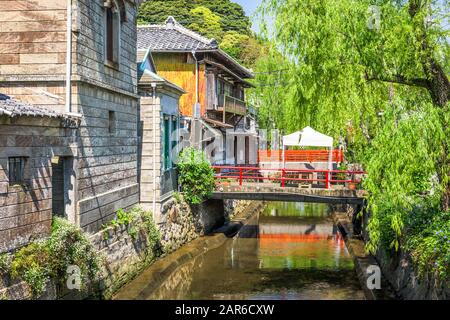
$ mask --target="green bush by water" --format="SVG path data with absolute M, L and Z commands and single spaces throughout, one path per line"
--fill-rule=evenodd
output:
M 209 197 L 214 189 L 215 184 L 214 181 L 214 171 L 205 156 L 203 152 L 192 148 L 186 148 L 180 155 L 178 166 L 179 172 L 179 182 L 182 188 L 184 197 L 187 202 L 191 204 L 199 204 Z
M 52 278 L 64 281 L 66 276 L 67 268 L 72 265 L 78 266 L 81 270 L 82 284 L 86 284 L 90 280 L 94 280 L 97 276 L 99 271 L 100 261 L 94 249 L 84 233 L 78 228 L 61 218 L 54 218 L 52 225 L 52 231 L 51 235 L 48 239 L 34 242 L 18 250 L 12 257 L 10 263 L 1 267 L 5 272 L 9 272 L 13 279 L 21 279 L 29 285 L 34 296 L 40 296 L 45 290 L 47 284 Z
M 95 249 L 83 231 L 64 219 L 55 217 L 52 223 L 52 232 L 49 238 L 31 243 L 12 254 L 0 254 L 0 273 L 9 273 L 13 279 L 21 279 L 28 284 L 34 297 L 38 297 L 43 294 L 49 281 L 53 279 L 63 284 L 67 278 L 67 267 L 72 266 L 80 267 L 82 289 L 85 289 L 88 283 L 99 280 L 100 272 L 104 259 Z M 140 232 L 144 236 L 147 246 L 146 259 L 151 260 L 160 254 L 160 233 L 153 220 L 151 213 L 145 211 L 141 208 L 137 207 L 127 211 L 119 210 L 115 220 L 105 227 L 122 225 L 127 226 L 127 231 L 134 240 Z

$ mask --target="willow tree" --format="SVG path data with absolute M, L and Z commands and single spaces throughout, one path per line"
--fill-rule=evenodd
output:
M 449 179 L 450 170 L 449 153 L 450 138 L 449 117 L 450 85 L 448 75 L 450 58 L 448 21 L 450 5 L 448 1 L 408 0 L 265 0 L 260 11 L 263 17 L 272 16 L 273 23 L 267 32 L 284 58 L 284 63 L 277 66 L 284 70 L 277 87 L 261 86 L 254 93 L 266 102 L 275 96 L 282 96 L 285 100 L 283 105 L 263 105 L 262 109 L 283 109 L 283 119 L 276 124 L 289 129 L 309 124 L 335 136 L 345 138 L 356 160 L 365 164 L 369 177 L 365 184 L 371 195 L 369 199 L 373 212 L 370 229 L 372 238 L 368 249 L 375 251 L 384 237 L 390 246 L 398 249 L 405 226 L 405 214 L 426 203 L 439 204 L 432 209 L 448 213 L 450 192 Z M 278 73 L 259 73 L 258 80 L 267 84 L 280 77 Z M 271 64 L 270 57 L 258 64 L 263 67 Z M 381 224 L 388 229 L 380 233 Z

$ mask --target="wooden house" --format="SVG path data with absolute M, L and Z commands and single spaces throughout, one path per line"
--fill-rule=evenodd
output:
M 251 159 L 256 159 L 257 147 L 256 131 L 252 131 L 247 118 L 249 111 L 245 95 L 245 89 L 253 86 L 248 80 L 254 77 L 252 72 L 243 66 L 222 50 L 214 39 L 208 39 L 180 25 L 173 17 L 169 17 L 164 25 L 154 25 L 138 26 L 137 44 L 138 52 L 146 52 L 151 50 L 158 74 L 169 81 L 184 89 L 187 93 L 180 99 L 180 111 L 187 121 L 192 134 L 194 144 L 201 143 L 206 147 L 212 142 L 220 140 L 219 147 L 212 150 L 213 162 L 217 164 L 250 164 Z

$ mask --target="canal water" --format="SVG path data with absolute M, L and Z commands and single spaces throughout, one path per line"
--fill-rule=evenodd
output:
M 140 290 L 139 299 L 246 299 L 252 300 L 265 299 L 294 299 L 298 300 L 311 299 L 364 299 L 364 295 L 357 278 L 352 259 L 346 249 L 344 241 L 332 221 L 326 205 L 320 204 L 292 203 L 273 202 L 268 205 L 264 212 L 252 218 L 246 226 L 242 228 L 238 236 L 228 240 L 220 247 L 209 251 L 195 258 L 178 268 L 165 279 L 158 288 L 150 290 Z M 133 289 L 133 282 L 128 287 Z

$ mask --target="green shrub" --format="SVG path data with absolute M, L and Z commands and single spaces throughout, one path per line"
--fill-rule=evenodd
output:
M 132 222 L 134 217 L 133 217 L 132 213 L 127 212 L 122 209 L 119 209 L 117 212 L 117 219 L 116 219 L 119 225 L 122 225 L 127 226 Z
M 178 166 L 179 172 L 179 182 L 182 188 L 183 194 L 186 201 L 191 204 L 199 204 L 209 197 L 213 190 L 215 185 L 214 180 L 214 171 L 205 156 L 203 152 L 192 148 L 186 148 L 180 155 Z
M 91 243 L 83 231 L 64 219 L 58 218 L 54 218 L 52 226 L 52 233 L 47 242 L 47 246 L 53 259 L 50 263 L 52 276 L 58 279 L 65 279 L 68 266 L 75 265 L 79 267 L 81 271 L 82 283 L 86 284 L 88 280 L 94 280 L 97 276 L 100 270 L 100 261 L 96 252 Z
M 92 280 L 96 278 L 100 269 L 100 262 L 93 247 L 83 232 L 79 229 L 67 221 L 61 218 L 54 218 L 52 225 L 52 234 L 47 240 L 32 243 L 22 248 L 14 254 L 11 264 L 11 276 L 14 278 L 19 278 L 25 281 L 30 287 L 33 295 L 38 296 L 44 292 L 47 283 L 51 278 L 63 281 L 66 279 L 66 274 L 68 266 L 75 265 L 81 269 L 82 285 L 86 284 L 88 280 Z
M 50 252 L 44 241 L 32 243 L 20 249 L 14 256 L 11 266 L 11 275 L 13 279 L 19 278 L 23 279 L 30 287 L 33 294 L 38 296 L 44 292 L 47 283 L 51 272 L 49 264 L 52 259 L 50 256 Z
M 450 226 L 449 213 L 445 213 L 436 211 L 429 210 L 429 208 L 422 208 L 418 210 L 407 221 L 407 226 L 409 233 L 405 245 L 405 249 L 409 251 L 418 271 L 419 276 L 423 277 L 427 275 L 433 275 L 437 279 L 441 281 L 447 281 L 450 277 Z
M 10 267 L 10 261 L 9 257 L 7 253 L 2 253 L 4 254 L 0 254 L 0 274 L 2 273 L 6 273 L 9 271 Z
M 177 203 L 181 203 L 181 196 L 179 192 L 174 192 L 173 197 Z
M 21 279 L 29 285 L 34 296 L 39 296 L 45 291 L 46 285 L 51 279 L 59 280 L 62 284 L 66 281 L 68 267 L 73 265 L 80 268 L 82 289 L 86 287 L 89 282 L 98 278 L 101 268 L 102 260 L 83 231 L 62 218 L 54 218 L 52 225 L 52 232 L 50 237 L 46 240 L 34 242 L 20 249 L 11 257 L 5 254 L 0 255 L 0 272 L 10 272 L 12 278 Z M 145 211 L 141 208 L 137 207 L 127 211 L 119 210 L 117 219 L 115 219 L 116 225 L 127 225 L 130 236 L 135 240 L 140 233 L 144 235 L 147 242 L 147 259 L 151 260 L 160 254 L 161 250 L 160 245 L 161 235 L 153 220 L 151 213 Z M 109 226 L 104 224 L 105 228 Z

